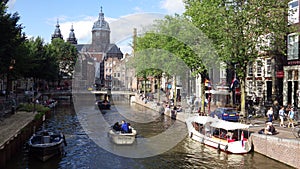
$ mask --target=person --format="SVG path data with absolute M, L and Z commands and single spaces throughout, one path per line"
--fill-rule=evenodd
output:
M 272 122 L 274 117 L 273 114 L 273 109 L 271 106 L 267 112 L 268 122 Z
M 126 122 L 124 121 L 126 120 L 122 120 L 121 128 L 121 132 L 126 133 L 130 132 L 129 131 L 128 123 Z
M 113 129 L 117 131 L 121 131 L 121 126 L 120 128 L 119 122 L 117 122 L 113 125 Z
M 132 133 L 132 129 L 134 128 L 132 128 L 130 123 L 128 123 L 128 133 Z
M 273 114 L 274 120 L 277 120 L 279 116 L 279 111 L 280 107 L 278 101 L 274 101 L 273 105 L 272 106 L 273 110 Z
M 267 125 L 265 129 L 264 130 L 264 134 L 270 135 L 274 135 L 276 132 L 276 130 L 272 123 L 273 122 L 267 122 L 266 125 Z
M 285 127 L 284 124 L 284 119 L 285 113 L 284 108 L 282 105 L 281 110 L 280 108 L 278 115 L 279 113 L 280 123 L 280 127 Z
M 171 119 L 175 119 L 176 121 L 177 111 L 177 107 L 175 106 L 174 106 L 172 111 L 171 109 Z
M 295 114 L 294 109 L 295 108 L 291 108 L 291 109 L 288 114 L 288 128 L 290 128 L 290 125 L 293 129 L 294 127 L 294 120 L 293 122 Z

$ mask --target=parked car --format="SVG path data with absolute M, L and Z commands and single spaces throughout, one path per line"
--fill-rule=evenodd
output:
M 212 112 L 210 114 L 211 117 L 218 117 L 216 118 L 224 120 L 228 121 L 232 121 L 236 122 L 239 121 L 239 114 L 235 108 L 230 108 L 225 107 L 221 108 L 218 108 L 216 109 Z

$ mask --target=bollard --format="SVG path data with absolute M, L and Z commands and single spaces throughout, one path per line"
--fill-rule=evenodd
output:
M 5 147 L 3 146 L 1 147 L 0 148 L 0 168 L 5 168 L 6 164 L 6 154 Z

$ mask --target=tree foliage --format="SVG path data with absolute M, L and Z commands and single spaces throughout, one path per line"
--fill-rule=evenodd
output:
M 245 80 L 247 73 L 247 66 L 261 56 L 271 51 L 276 51 L 276 53 L 284 53 L 286 47 L 285 38 L 286 33 L 289 31 L 287 19 L 288 11 L 288 0 L 276 1 L 278 0 L 253 0 L 249 1 L 243 0 L 204 0 L 200 1 L 190 0 L 185 0 L 186 8 L 185 15 L 189 17 L 193 23 L 207 35 L 213 42 L 214 46 L 222 60 L 227 64 L 227 66 L 235 65 L 235 67 L 227 67 L 230 69 L 235 69 L 237 76 L 240 80 L 241 86 L 241 113 L 245 114 Z

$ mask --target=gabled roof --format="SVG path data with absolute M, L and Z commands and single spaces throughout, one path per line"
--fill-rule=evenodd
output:
M 105 56 L 110 57 L 117 57 L 119 59 L 123 58 L 123 54 L 120 49 L 121 48 L 118 48 L 116 44 L 110 44 L 110 45 L 107 51 L 107 55 Z

